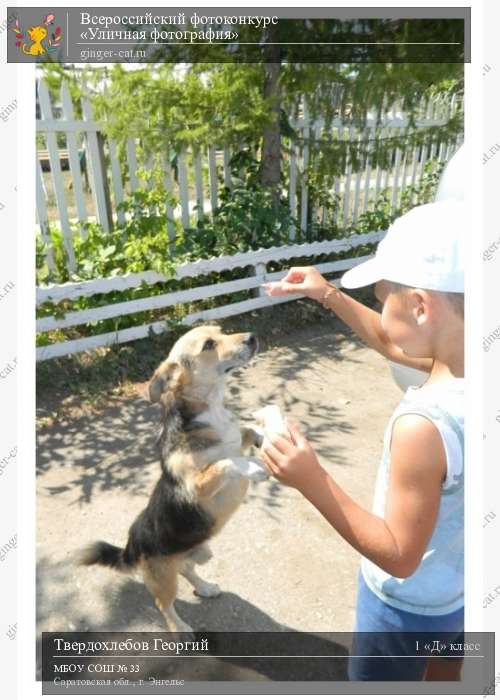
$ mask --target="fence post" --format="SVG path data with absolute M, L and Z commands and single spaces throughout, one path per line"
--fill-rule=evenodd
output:
M 138 166 L 137 162 L 136 147 L 135 138 L 128 138 L 126 146 L 127 158 L 127 163 L 129 171 L 129 188 L 131 193 L 139 188 L 139 183 L 137 173 Z
M 204 192 L 203 187 L 202 164 L 201 153 L 198 148 L 193 154 L 195 177 L 196 202 L 197 208 L 197 218 L 200 222 L 204 217 Z
M 68 153 L 70 169 L 72 178 L 75 201 L 79 221 L 84 223 L 87 219 L 87 215 L 79 155 L 77 138 L 75 133 L 68 131 L 66 134 L 66 140 L 68 148 Z M 67 81 L 63 81 L 61 85 L 61 102 L 65 119 L 73 122 L 74 118 L 73 104 Z M 82 236 L 85 236 L 85 229 L 81 225 L 80 230 Z
M 109 140 L 108 145 L 111 169 L 111 175 L 113 184 L 115 205 L 117 218 L 119 225 L 123 225 L 126 220 L 124 211 L 118 208 L 120 204 L 122 204 L 124 200 L 124 192 L 122 183 L 120 163 L 118 156 L 117 144 L 113 140 Z
M 303 141 L 302 156 L 301 190 L 301 200 L 300 223 L 300 228 L 303 235 L 307 228 L 308 202 L 307 171 L 309 164 L 309 135 L 310 131 L 309 124 L 309 114 L 307 104 L 304 96 L 303 105 L 303 116 L 304 124 L 302 134 Z
M 224 182 L 224 186 L 231 190 L 233 189 L 231 174 L 230 161 L 230 156 L 228 147 L 224 145 L 223 152 L 223 164 Z
M 109 184 L 107 176 L 107 170 L 104 149 L 104 138 L 101 132 L 96 133 L 97 138 L 99 158 L 99 166 L 103 175 L 103 194 L 106 211 L 106 215 L 109 228 L 104 230 L 109 230 L 113 228 L 113 217 Z
M 176 228 L 174 218 L 174 209 L 168 197 L 173 196 L 173 191 L 174 187 L 168 149 L 163 153 L 162 162 L 164 173 L 164 182 L 167 193 L 166 209 L 167 227 L 169 242 L 169 251 L 170 255 L 173 255 L 175 251 Z
M 65 250 L 67 255 L 68 265 L 69 272 L 73 272 L 76 268 L 76 264 L 72 241 L 72 233 L 68 213 L 67 201 L 60 163 L 59 152 L 56 135 L 55 131 L 47 131 L 46 138 L 48 148 L 50 165 L 59 215 Z M 46 84 L 43 80 L 39 80 L 39 96 L 41 111 L 43 118 L 49 120 L 53 118 L 51 101 L 48 89 Z
M 265 277 L 267 270 L 265 263 L 259 263 L 254 266 L 255 276 L 262 277 L 263 282 Z M 254 296 L 259 297 L 267 296 L 264 289 L 258 286 L 254 291 Z
M 291 242 L 295 240 L 296 234 L 296 228 L 295 223 L 297 215 L 297 148 L 295 143 L 291 137 L 289 141 L 290 145 L 289 166 L 289 206 L 290 214 L 294 221 L 291 223 L 289 230 L 289 241 Z
M 218 182 L 217 177 L 216 154 L 215 146 L 211 145 L 208 148 L 209 181 L 210 187 L 211 216 L 213 217 L 214 212 L 218 206 Z
M 183 228 L 188 229 L 190 225 L 189 196 L 189 191 L 188 172 L 186 158 L 186 151 L 182 150 L 178 152 L 178 180 L 181 209 L 181 217 Z
M 36 171 L 37 179 L 37 194 L 36 198 L 37 202 L 37 210 L 40 229 L 42 239 L 46 246 L 46 252 L 45 257 L 49 271 L 51 273 L 55 271 L 55 265 L 52 247 L 52 240 L 50 234 L 50 230 L 46 202 L 46 194 L 44 191 L 43 176 L 39 160 L 37 159 Z
M 376 128 L 374 127 L 369 129 L 366 143 L 366 152 L 365 175 L 364 191 L 363 212 L 367 211 L 369 204 L 369 198 L 371 182 L 372 164 L 372 153 L 374 149 L 374 143 Z
M 110 196 L 106 175 L 106 169 L 104 155 L 102 134 L 90 131 L 86 135 L 88 147 L 90 171 L 91 171 L 92 191 L 95 204 L 96 214 L 98 222 L 106 232 L 111 231 L 112 223 Z M 93 121 L 93 113 L 90 101 L 87 97 L 82 97 L 82 112 L 85 121 Z

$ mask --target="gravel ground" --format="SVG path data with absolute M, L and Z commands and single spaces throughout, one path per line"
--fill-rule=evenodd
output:
M 80 569 L 71 563 L 72 552 L 91 540 L 103 539 L 123 547 L 131 521 L 144 506 L 159 474 L 154 443 L 159 410 L 139 398 L 116 401 L 97 415 L 61 419 L 38 432 L 38 585 L 38 631 L 47 631 L 164 631 L 163 620 L 141 581 L 100 568 Z M 218 631 L 352 631 L 359 554 L 346 544 L 299 493 L 271 480 L 250 486 L 246 501 L 211 544 L 215 556 L 199 571 L 206 579 L 217 582 L 224 592 L 218 598 L 206 600 L 196 597 L 185 580 L 180 580 L 177 611 L 195 629 Z M 267 403 L 276 403 L 302 426 L 324 465 L 347 492 L 364 506 L 370 508 L 384 427 L 400 396 L 384 359 L 328 324 L 317 324 L 286 336 L 286 344 L 279 344 L 258 355 L 254 363 L 228 380 L 228 405 L 248 420 L 252 411 Z

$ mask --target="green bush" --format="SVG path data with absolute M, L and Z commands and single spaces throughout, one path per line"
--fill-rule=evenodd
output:
M 196 259 L 211 256 L 230 255 L 254 249 L 283 245 L 287 243 L 291 226 L 296 223 L 290 214 L 288 202 L 281 198 L 277 203 L 273 198 L 272 193 L 261 185 L 259 163 L 251 151 L 245 149 L 234 155 L 230 161 L 232 180 L 232 188 L 223 187 L 219 204 L 211 218 L 204 217 L 191 229 L 187 230 L 175 254 L 182 259 Z

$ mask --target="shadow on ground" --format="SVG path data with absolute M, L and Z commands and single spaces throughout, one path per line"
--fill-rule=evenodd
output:
M 151 472 L 147 465 L 158 458 L 156 443 L 159 415 L 158 408 L 139 398 L 134 401 L 123 402 L 108 409 L 105 415 L 83 417 L 76 419 L 64 418 L 58 421 L 48 430 L 38 430 L 37 463 L 37 477 L 42 475 L 60 465 L 66 468 L 65 480 L 47 487 L 50 495 L 56 496 L 71 491 L 75 493 L 76 502 L 89 503 L 97 493 L 120 489 L 136 494 L 147 494 L 146 485 Z
M 142 582 L 118 575 L 116 581 L 105 586 L 101 593 L 107 601 L 106 615 L 97 622 L 92 616 L 82 612 L 74 588 L 76 584 L 80 588 L 77 569 L 71 563 L 40 558 L 37 569 L 37 626 L 40 631 L 37 636 L 37 679 L 41 681 L 42 643 L 41 631 L 46 630 L 55 614 L 72 620 L 67 631 L 78 632 L 109 633 L 127 631 L 124 636 L 144 631 L 145 623 L 150 623 L 157 630 L 165 631 L 163 618 Z M 149 659 L 140 665 L 146 677 L 163 678 L 168 671 L 168 677 L 189 680 L 252 680 L 263 678 L 274 680 L 346 680 L 346 658 L 328 660 L 304 658 L 286 659 L 258 657 L 242 657 L 218 658 L 153 660 Z M 223 592 L 217 599 L 201 599 L 194 603 L 178 600 L 175 606 L 181 617 L 203 637 L 209 632 L 241 633 L 285 633 L 298 631 L 279 623 L 256 606 L 232 592 Z M 346 655 L 349 649 L 344 645 L 318 635 L 301 633 L 300 647 L 295 641 L 293 649 L 306 655 L 311 653 L 311 644 L 315 645 L 315 654 Z M 283 654 L 279 638 L 274 637 L 263 654 Z M 54 577 L 59 579 L 61 593 L 56 596 L 44 585 Z M 241 649 L 247 645 L 239 638 Z

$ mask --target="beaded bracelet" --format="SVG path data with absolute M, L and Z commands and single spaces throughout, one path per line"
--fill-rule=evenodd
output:
M 324 308 L 329 309 L 328 303 L 327 303 L 330 296 L 334 291 L 338 291 L 337 287 L 334 285 L 328 282 L 328 284 L 327 282 L 328 288 L 325 292 L 320 302 Z

